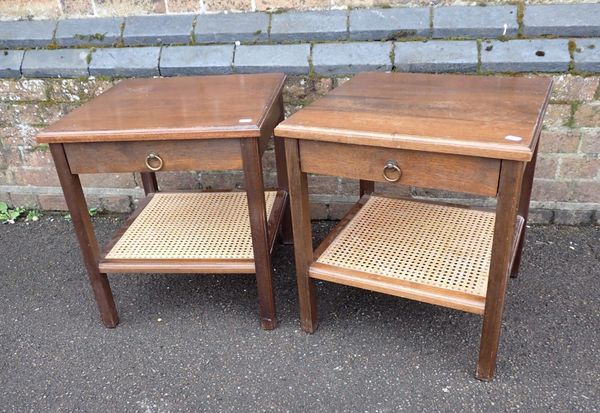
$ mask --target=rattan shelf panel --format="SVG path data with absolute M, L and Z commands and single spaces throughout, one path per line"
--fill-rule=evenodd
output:
M 483 311 L 490 263 L 495 219 L 495 213 L 479 210 L 376 196 L 371 196 L 337 236 L 321 254 L 311 268 L 311 276 L 376 290 L 382 292 L 387 281 L 396 291 L 392 294 L 479 313 Z
M 181 262 L 199 260 L 212 260 L 216 261 L 231 260 L 254 260 L 246 193 L 242 192 L 209 192 L 205 193 L 156 193 L 110 250 L 104 257 L 105 261 L 170 260 Z M 269 190 L 265 195 L 267 217 L 271 216 L 277 193 Z

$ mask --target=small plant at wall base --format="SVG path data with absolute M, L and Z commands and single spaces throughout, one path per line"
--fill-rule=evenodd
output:
M 25 209 L 20 207 L 9 208 L 7 204 L 3 202 L 0 202 L 0 223 L 14 223 L 16 219 L 18 219 L 25 211 Z

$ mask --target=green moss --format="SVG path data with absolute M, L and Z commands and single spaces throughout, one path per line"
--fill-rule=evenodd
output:
M 407 38 L 411 38 L 414 39 L 414 35 L 416 34 L 416 30 L 402 30 L 391 33 L 385 40 L 388 41 L 395 41 Z
M 29 148 L 29 152 L 47 152 L 49 149 L 49 145 L 44 143 L 43 144 L 39 144 L 33 145 Z
M 517 8 L 517 17 L 518 29 L 517 36 L 518 38 L 522 38 L 524 37 L 523 32 L 524 23 L 522 22 L 524 21 L 525 5 L 523 1 L 521 1 L 516 4 Z
M 106 33 L 95 33 L 93 34 L 88 35 L 76 34 L 75 33 L 74 38 L 82 41 L 91 42 L 98 41 L 102 41 L 106 38 Z
M 576 102 L 571 102 L 571 109 L 569 118 L 564 124 L 564 126 L 570 128 L 574 128 L 575 126 L 575 114 L 578 108 L 581 104 L 581 102 L 575 101 Z
M 477 50 L 477 63 L 476 72 L 479 73 L 481 72 L 481 48 L 482 46 L 480 38 L 479 40 L 478 38 L 476 42 Z M 489 51 L 494 46 L 490 45 L 485 48 Z
M 575 41 L 573 40 L 569 40 L 568 44 L 568 48 L 570 57 L 570 61 L 568 67 L 568 71 L 572 73 L 575 69 L 574 64 L 574 53 L 577 52 L 577 46 Z

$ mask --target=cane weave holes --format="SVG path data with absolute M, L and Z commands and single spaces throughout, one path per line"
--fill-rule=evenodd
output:
M 317 262 L 333 266 L 412 282 L 485 297 L 490 263 L 495 219 L 495 213 L 470 209 L 372 196 L 318 259 Z
M 212 193 L 156 193 L 147 205 L 107 255 L 107 259 L 254 259 L 253 252 L 246 192 L 214 192 Z M 276 195 L 275 191 L 265 192 L 267 218 L 270 216 Z

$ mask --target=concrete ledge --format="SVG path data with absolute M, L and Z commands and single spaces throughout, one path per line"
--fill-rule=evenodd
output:
M 417 72 L 475 72 L 477 69 L 477 45 L 475 41 L 430 41 L 426 42 L 398 42 L 395 46 L 395 66 L 398 71 Z
M 28 48 L 35 47 L 46 47 L 52 43 L 57 22 L 53 20 L 47 20 L 43 21 L 6 21 L 0 22 L 0 48 L 15 48 L 24 47 Z
M 524 34 L 528 36 L 553 35 L 557 35 L 562 37 L 573 36 L 600 36 L 600 3 L 594 4 L 531 5 L 526 7 L 523 23 Z
M 391 8 L 387 9 L 358 9 L 350 11 L 349 22 L 349 35 L 351 40 L 379 40 L 383 39 L 390 40 L 409 37 L 426 37 L 430 35 L 430 12 L 429 8 Z
M 222 74 L 227 74 L 232 72 L 232 67 L 234 51 L 234 45 L 209 45 L 205 46 L 176 46 L 164 47 L 161 53 L 160 66 L 160 74 L 164 76 L 189 75 Z
M 237 41 L 244 42 L 264 41 L 268 40 L 269 19 L 269 15 L 265 13 L 231 13 L 227 14 L 201 15 L 197 17 L 194 33 L 194 38 L 196 43 L 214 43 L 233 42 Z
M 161 47 L 144 47 L 142 48 L 110 48 L 98 49 L 92 53 L 89 69 L 90 75 L 98 76 L 96 75 L 123 77 L 159 76 L 159 71 L 158 66 Z
M 141 16 L 127 17 L 125 20 L 125 27 L 123 33 L 123 40 L 126 45 L 149 45 L 172 44 L 183 44 L 191 42 L 191 38 L 192 28 L 195 16 L 191 15 L 163 15 L 159 16 Z
M 355 42 L 353 43 L 336 43 L 318 44 L 314 45 L 312 62 L 314 70 L 317 74 L 324 75 L 334 75 L 349 74 L 364 71 L 388 71 L 392 69 L 391 58 L 392 42 Z
M 55 38 L 56 43 L 60 46 L 71 46 L 90 45 L 109 46 L 116 45 L 121 35 L 121 27 L 124 19 L 110 18 L 87 18 L 85 19 L 72 19 L 59 21 L 56 31 Z
M 21 71 L 24 76 L 33 77 L 75 77 L 88 76 L 88 61 L 90 50 L 86 49 L 60 49 L 56 50 L 30 50 L 26 51 L 22 62 Z
M 517 15 L 517 6 L 450 6 L 448 7 L 433 7 L 433 38 L 440 38 L 458 37 L 473 38 L 496 38 L 500 36 L 512 36 L 516 35 L 518 30 Z
M 483 42 L 481 46 L 481 68 L 484 71 L 499 72 L 528 72 L 532 71 L 549 72 L 558 72 L 567 71 L 569 66 L 570 61 L 569 48 L 567 39 L 539 39 L 535 40 L 513 40 L 504 42 L 495 40 Z
M 309 68 L 308 60 L 310 55 L 310 44 L 291 44 L 289 45 L 243 45 L 236 47 L 235 53 L 234 66 L 236 72 L 241 73 L 254 73 L 282 71 L 289 74 L 309 74 Z
M 573 54 L 574 58 L 574 64 L 575 70 L 585 72 L 600 72 L 600 39 L 576 39 L 576 47 Z
M 25 52 L 18 50 L 8 50 L 4 51 L 0 51 L 0 78 L 17 78 L 21 76 L 21 66 Z
M 326 10 L 324 11 L 292 12 L 276 14 L 272 15 L 270 36 L 271 40 L 278 41 L 342 40 L 347 38 L 347 12 L 339 10 Z

